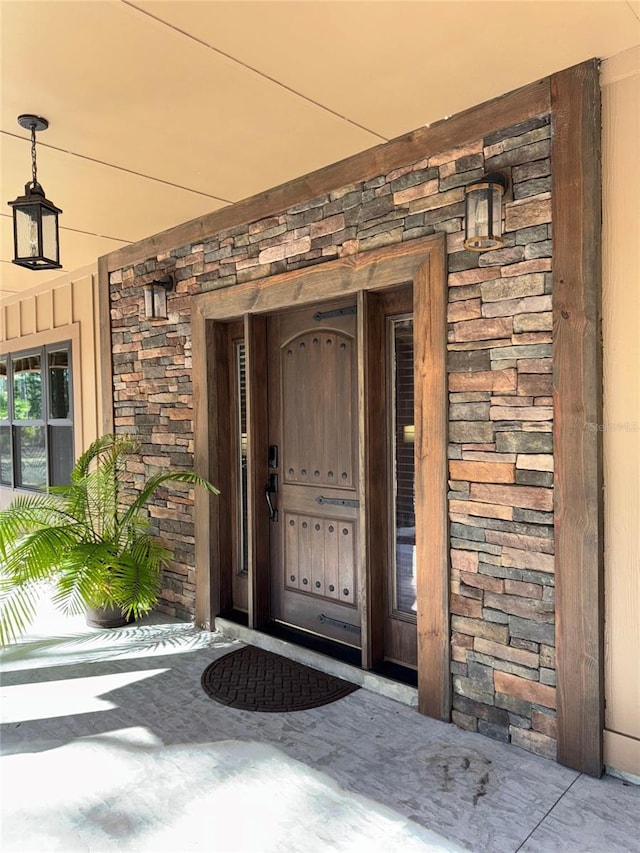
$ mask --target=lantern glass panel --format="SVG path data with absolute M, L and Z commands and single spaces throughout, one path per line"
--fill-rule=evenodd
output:
M 37 257 L 39 254 L 38 229 L 38 209 L 36 205 L 30 205 L 14 208 L 16 238 L 17 258 L 26 258 Z
M 57 263 L 58 259 L 57 222 L 57 213 L 42 207 L 42 237 L 43 243 L 42 252 L 42 256 Z
M 484 190 L 474 190 L 468 195 L 467 216 L 468 238 L 472 238 L 475 240 L 485 238 L 488 232 L 488 199 Z
M 167 293 L 166 289 L 163 285 L 156 283 L 152 283 L 144 287 L 145 319 L 167 319 Z
M 144 287 L 144 299 L 145 317 L 148 319 L 152 319 L 154 316 L 154 289 L 152 285 L 149 285 Z
M 501 237 L 502 235 L 502 219 L 501 215 L 502 211 L 502 206 L 503 188 L 494 185 L 491 190 L 493 197 L 493 214 L 492 235 L 495 241 L 502 243 Z
M 499 185 L 488 183 L 469 188 L 466 198 L 465 243 L 466 248 L 482 251 L 497 248 L 503 245 L 502 236 L 502 206 L 503 188 Z

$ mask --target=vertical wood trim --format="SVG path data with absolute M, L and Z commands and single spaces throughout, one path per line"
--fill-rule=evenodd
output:
M 267 318 L 253 315 L 245 315 L 245 328 L 247 397 L 247 471 L 249 591 L 248 612 L 249 628 L 260 628 L 268 621 L 270 613 L 270 522 L 265 505 L 264 491 L 268 475 L 267 463 L 268 445 L 268 425 Z
M 449 549 L 447 494 L 447 393 L 446 370 L 447 327 L 446 318 L 447 296 L 444 243 L 440 242 L 432 251 L 429 258 L 418 270 L 414 278 L 415 389 L 415 448 L 416 530 L 418 665 L 418 695 L 420 712 L 447 722 L 450 718 L 451 701 L 448 555 Z
M 384 636 L 388 549 L 388 516 L 387 491 L 390 487 L 386 474 L 387 451 L 385 414 L 386 410 L 385 385 L 386 358 L 385 343 L 385 319 L 380 306 L 379 294 L 363 291 L 358 294 L 358 332 L 363 372 L 362 419 L 360 425 L 361 468 L 361 511 L 360 528 L 363 584 L 362 635 L 362 666 L 369 669 L 384 660 Z
M 230 362 L 229 330 L 227 325 L 220 323 L 207 323 L 207 357 L 210 389 L 213 393 L 213 410 L 219 414 L 216 418 L 211 418 L 211 411 L 207 407 L 207 417 L 216 423 L 209 427 L 209 478 L 220 491 L 220 498 L 210 500 L 210 518 L 215 520 L 217 527 L 217 535 L 211 546 L 213 551 L 211 596 L 213 616 L 231 609 L 233 603 L 232 584 L 233 560 L 233 540 L 235 536 L 235 526 L 232 482 L 233 478 L 233 455 L 232 424 L 233 414 L 230 390 L 230 375 L 234 367 Z
M 228 361 L 227 333 L 223 324 L 204 320 L 199 311 L 192 314 L 192 342 L 204 356 L 193 369 L 194 431 L 198 438 L 194 445 L 194 465 L 196 472 L 209 479 L 220 491 L 220 496 L 216 497 L 201 489 L 195 489 L 195 530 L 207 530 L 208 536 L 196 536 L 196 566 L 200 576 L 196 585 L 196 623 L 212 631 L 216 615 L 231 607 L 231 540 L 232 536 L 230 490 L 231 472 L 229 464 L 230 452 L 230 423 L 225 416 L 229 411 Z M 210 408 L 220 413 L 220 417 L 210 417 Z
M 114 407 L 113 398 L 114 394 L 110 307 L 110 288 L 108 264 L 108 256 L 104 256 L 98 259 L 98 298 L 100 369 L 100 381 L 102 393 L 102 434 L 113 433 L 114 429 Z
M 357 568 L 359 604 L 361 623 L 361 665 L 363 669 L 370 670 L 373 664 L 372 647 L 372 622 L 371 605 L 372 581 L 370 569 L 371 553 L 369 523 L 369 504 L 370 485 L 368 464 L 370 459 L 368 446 L 369 430 L 368 419 L 369 389 L 367 384 L 370 376 L 369 365 L 368 327 L 367 325 L 370 303 L 368 295 L 361 291 L 357 294 L 357 397 L 358 402 L 357 421 L 358 451 L 358 496 L 359 500 Z
M 551 77 L 553 131 L 552 144 L 552 204 L 554 284 L 553 315 L 555 506 L 558 762 L 596 777 L 602 775 L 604 711 L 602 433 L 602 380 L 600 323 L 601 265 L 600 95 L 597 60 L 592 60 Z
M 191 317 L 191 331 L 193 351 L 201 355 L 193 361 L 192 378 L 193 388 L 194 444 L 194 471 L 206 477 L 213 476 L 215 482 L 216 467 L 209 430 L 217 424 L 218 418 L 209 419 L 208 412 L 209 403 L 215 404 L 214 390 L 209 383 L 208 332 L 214 324 L 205 320 L 201 312 L 193 309 Z M 218 540 L 218 517 L 215 507 L 210 509 L 208 492 L 202 489 L 195 489 L 194 505 L 195 555 L 197 578 L 195 604 L 195 624 L 207 630 L 212 630 L 215 611 L 212 588 L 216 585 L 220 567 L 214 553 L 214 545 Z M 208 535 L 199 535 L 197 531 L 206 531 Z

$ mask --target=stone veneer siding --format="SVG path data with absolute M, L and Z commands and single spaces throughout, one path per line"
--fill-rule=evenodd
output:
M 446 232 L 448 264 L 449 482 L 453 720 L 458 726 L 555 758 L 554 540 L 553 536 L 551 184 L 550 116 L 541 116 L 376 178 L 338 189 L 273 216 L 225 231 L 197 244 L 185 246 L 110 274 L 115 431 L 134 434 L 141 442 L 140 458 L 129 466 L 132 487 L 158 468 L 193 466 L 193 448 L 190 317 L 190 296 L 439 232 Z M 181 617 L 193 616 L 195 593 L 194 540 L 191 494 L 160 492 L 150 510 L 157 532 L 171 544 L 175 558 L 166 569 L 160 610 Z M 485 172 L 509 173 L 511 186 L 505 208 L 505 247 L 481 254 L 463 250 L 464 186 Z M 169 297 L 169 321 L 154 324 L 142 319 L 143 284 L 165 269 L 175 269 L 176 289 Z

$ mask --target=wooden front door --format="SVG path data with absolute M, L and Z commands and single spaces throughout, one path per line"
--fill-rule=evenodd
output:
M 270 512 L 271 586 L 271 616 L 278 621 L 360 648 L 359 556 L 359 459 L 356 312 L 354 303 L 307 308 L 274 316 L 268 322 L 269 396 L 269 474 L 265 497 L 265 511 Z

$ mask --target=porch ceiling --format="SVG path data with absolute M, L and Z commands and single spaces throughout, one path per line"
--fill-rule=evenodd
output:
M 11 214 L 5 202 L 18 196 L 30 175 L 29 135 L 17 125 L 17 115 L 27 112 L 46 116 L 51 127 L 38 136 L 38 173 L 48 197 L 61 207 L 61 256 L 67 272 L 90 263 L 103 254 L 336 161 L 592 57 L 606 58 L 640 44 L 640 0 L 590 0 L 497 2 L 327 0 L 316 2 L 145 0 L 0 0 L 0 44 L 2 91 L 0 124 L 0 299 L 38 285 L 57 275 L 24 270 L 12 264 Z

